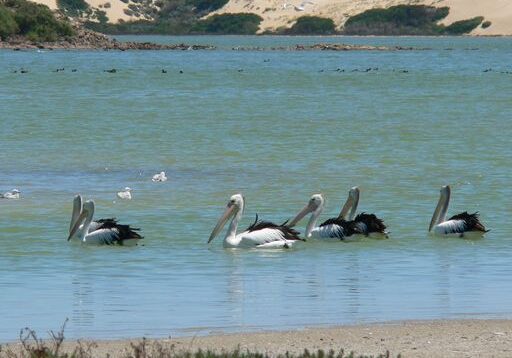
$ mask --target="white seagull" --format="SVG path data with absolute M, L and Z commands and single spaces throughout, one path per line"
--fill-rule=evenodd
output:
M 158 174 L 153 175 L 152 180 L 154 182 L 162 182 L 167 181 L 168 177 L 167 179 L 165 172 L 163 171 Z
M 244 211 L 244 197 L 240 194 L 235 194 L 230 198 L 225 211 L 213 230 L 208 240 L 208 244 L 216 237 L 230 218 L 233 217 L 225 236 L 223 243 L 224 248 L 290 248 L 298 241 L 306 241 L 298 237 L 299 233 L 284 224 L 280 225 L 264 221 L 258 221 L 258 216 L 253 224 L 240 234 L 236 234 L 238 224 Z
M 359 189 L 356 186 L 349 191 L 349 195 L 338 217 L 328 219 L 317 227 L 316 224 L 325 204 L 325 200 L 321 194 L 314 194 L 310 199 L 307 205 L 288 224 L 291 228 L 304 218 L 307 214 L 311 213 L 310 219 L 307 225 L 305 234 L 306 238 L 316 238 L 327 239 L 332 238 L 342 240 L 356 239 L 361 237 L 357 235 L 368 236 L 387 237 L 386 227 L 382 220 L 378 218 L 373 214 L 362 213 L 355 216 L 359 200 Z
M 114 245 L 116 244 L 128 246 L 136 245 L 139 240 L 144 238 L 137 233 L 140 229 L 136 228 L 132 228 L 128 225 L 124 225 L 118 224 L 116 220 L 110 219 L 103 220 L 98 227 L 94 231 L 90 231 L 93 216 L 95 207 L 93 201 L 89 200 L 83 204 L 82 211 L 75 222 L 69 233 L 68 241 L 72 239 L 80 241 L 82 244 L 93 245 Z
M 117 197 L 121 199 L 125 199 L 130 200 L 132 199 L 131 192 L 132 189 L 128 187 L 125 187 L 124 190 L 117 193 Z
M 10 191 L 3 194 L 0 194 L 0 198 L 7 199 L 20 199 L 20 192 L 18 189 L 14 189 Z
M 451 189 L 449 185 L 441 187 L 439 200 L 433 215 L 429 228 L 429 232 L 432 232 L 436 235 L 451 235 L 459 237 L 480 237 L 488 231 L 480 221 L 478 211 L 470 215 L 467 211 L 453 216 L 447 220 L 446 219 L 447 210 L 449 205 L 451 193 Z

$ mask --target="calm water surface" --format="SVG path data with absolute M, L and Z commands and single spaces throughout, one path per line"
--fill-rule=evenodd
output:
M 512 161 L 512 76 L 498 71 L 512 71 L 512 38 L 444 38 L 148 37 L 141 40 L 214 44 L 220 47 L 215 51 L 141 52 L 68 51 L 32 52 L 0 51 L 0 190 L 21 189 L 22 201 L 0 201 L 0 341 L 16 340 L 19 330 L 28 325 L 43 334 L 69 318 L 67 336 L 105 338 L 199 334 L 220 331 L 298 328 L 308 326 L 410 319 L 512 317 L 511 165 Z M 206 241 L 231 194 L 242 191 L 248 200 L 242 226 L 250 224 L 256 212 L 266 219 L 282 222 L 303 207 L 311 194 L 321 191 L 328 200 L 323 219 L 337 214 L 351 185 L 362 187 L 360 209 L 383 216 L 391 232 L 390 240 L 347 243 L 308 242 L 290 251 L 231 251 L 222 249 L 221 237 L 208 246 Z M 76 192 L 96 201 L 96 217 L 114 216 L 143 229 L 144 247 L 83 247 L 66 242 L 72 199 Z M 441 185 L 449 183 L 453 188 L 451 214 L 465 210 L 481 212 L 482 221 L 492 230 L 483 240 L 435 239 L 426 233 Z M 234 46 L 268 47 L 322 42 L 334 42 L 425 47 L 431 50 L 396 52 L 305 52 L 229 51 Z M 116 201 L 115 193 L 127 185 L 133 188 L 133 201 Z M 152 174 L 166 170 L 169 182 L 151 183 Z M 31 71 L 27 74 L 11 73 L 22 67 Z M 368 73 L 359 71 L 370 67 L 379 69 Z M 116 67 L 115 75 L 102 71 Z M 51 72 L 64 66 L 65 72 Z

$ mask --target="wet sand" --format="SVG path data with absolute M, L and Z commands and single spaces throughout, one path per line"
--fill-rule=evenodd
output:
M 198 336 L 149 340 L 147 346 L 150 352 L 159 346 L 165 350 L 212 350 L 216 351 L 240 349 L 255 352 L 266 353 L 272 356 L 285 352 L 300 353 L 305 349 L 312 351 L 318 349 L 339 351 L 343 349 L 346 353 L 353 351 L 358 354 L 374 355 L 383 354 L 389 351 L 391 356 L 414 357 L 512 357 L 512 320 L 458 320 L 450 321 L 440 320 L 438 321 L 420 321 L 342 326 L 329 328 L 311 328 L 300 330 L 252 333 L 214 334 L 206 336 Z M 95 341 L 93 351 L 94 357 L 122 357 L 133 351 L 131 344 L 138 344 L 142 339 L 129 339 L 112 341 Z M 76 342 L 67 341 L 64 350 L 71 350 L 76 346 Z M 19 343 L 8 347 L 15 350 L 19 348 Z M 82 341 L 85 346 L 89 342 Z

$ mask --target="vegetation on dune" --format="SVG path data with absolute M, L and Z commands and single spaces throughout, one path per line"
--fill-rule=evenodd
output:
M 442 20 L 449 14 L 449 7 L 443 7 L 437 8 L 432 6 L 420 5 L 399 5 L 384 9 L 372 9 L 351 17 L 346 22 L 344 28 L 343 33 L 347 35 L 459 35 L 471 32 L 471 31 L 482 23 L 484 17 L 478 17 L 466 20 L 458 21 L 448 26 L 438 24 L 438 21 Z
M 461 35 L 470 32 L 477 27 L 483 22 L 484 18 L 482 17 L 476 17 L 474 18 L 465 20 L 457 21 L 449 25 L 444 28 L 444 33 L 451 35 Z
M 126 22 L 121 22 L 114 24 L 91 22 L 86 22 L 86 27 L 96 31 L 112 34 L 170 34 L 183 35 L 191 33 L 192 29 L 201 21 L 200 19 L 207 14 L 220 8 L 226 4 L 229 0 L 156 0 L 155 4 L 159 9 L 151 8 L 151 13 L 148 14 L 149 9 L 145 9 L 144 13 L 154 19 L 150 21 L 146 19 Z
M 286 34 L 303 35 L 330 35 L 336 33 L 334 21 L 332 19 L 314 16 L 303 16 L 298 18 L 295 24 L 291 28 L 284 31 Z
M 91 10 L 87 2 L 83 0 L 57 0 L 57 4 L 60 10 L 61 9 L 66 15 L 71 16 L 81 16 L 85 13 Z
M 436 22 L 448 16 L 449 8 L 445 7 L 438 8 L 430 6 L 418 5 L 399 5 L 384 9 L 372 9 L 351 17 L 346 21 L 343 33 L 351 35 L 414 35 L 421 34 L 434 35 L 439 34 L 439 27 Z
M 124 356 L 128 358 L 269 358 L 273 357 L 282 358 L 388 358 L 392 357 L 388 351 L 383 354 L 375 356 L 358 355 L 353 352 L 347 354 L 342 348 L 337 352 L 333 350 L 327 352 L 320 349 L 316 351 L 305 350 L 300 354 L 285 353 L 276 356 L 268 354 L 246 351 L 239 349 L 228 351 L 224 350 L 220 352 L 214 351 L 204 351 L 200 349 L 195 351 L 190 351 L 176 350 L 174 345 L 165 345 L 157 341 L 150 341 L 143 338 L 137 344 L 130 343 L 131 351 L 125 351 Z M 64 340 L 64 332 L 66 321 L 60 331 L 56 333 L 50 330 L 50 340 L 43 340 L 37 337 L 35 331 L 26 328 L 20 332 L 21 350 L 14 350 L 8 347 L 4 347 L 0 346 L 0 356 L 5 356 L 11 358 L 95 358 L 93 350 L 97 346 L 93 343 L 83 343 L 79 341 L 74 349 L 64 352 L 62 347 Z M 399 354 L 397 358 L 402 357 Z
M 490 22 L 492 21 L 484 21 L 481 25 L 481 27 L 485 29 L 486 28 L 490 27 L 492 23 Z
M 10 36 L 17 33 L 19 30 L 18 26 L 14 18 L 14 14 L 8 9 L 4 6 L 0 4 L 0 39 L 5 39 Z
M 233 34 L 248 35 L 255 34 L 259 28 L 259 24 L 263 19 L 258 15 L 250 13 L 238 13 L 236 14 L 226 14 L 214 15 L 204 20 L 199 21 L 191 30 L 191 32 L 198 33 L 221 34 Z
M 0 2 L 0 37 L 4 39 L 14 35 L 22 35 L 33 41 L 54 41 L 61 37 L 73 36 L 73 31 L 69 23 L 63 20 L 58 20 L 47 6 L 30 2 L 25 0 L 5 0 Z

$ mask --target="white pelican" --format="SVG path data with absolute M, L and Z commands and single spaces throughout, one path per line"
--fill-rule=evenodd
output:
M 73 202 L 73 206 L 71 219 L 69 233 L 72 229 L 83 210 L 83 202 L 82 198 L 80 194 L 79 194 L 74 197 Z M 101 219 L 96 221 L 92 221 L 87 232 L 90 233 L 98 229 L 102 225 L 107 222 L 117 223 L 117 220 L 114 218 L 110 218 L 106 219 Z
M 325 201 L 321 194 L 314 194 L 310 199 L 307 205 L 287 224 L 291 227 L 295 226 L 303 217 L 310 213 L 312 214 L 306 228 L 305 237 L 321 238 L 325 239 L 334 238 L 341 240 L 346 240 L 359 238 L 356 235 L 372 236 L 377 235 L 387 237 L 386 228 L 382 220 L 378 218 L 373 214 L 362 213 L 355 216 L 359 200 L 359 189 L 355 187 L 349 191 L 349 195 L 338 217 L 328 219 L 317 227 L 315 227 L 317 221 L 323 209 Z
M 240 194 L 235 194 L 230 198 L 225 211 L 213 230 L 208 240 L 208 244 L 215 238 L 222 229 L 228 220 L 233 217 L 223 242 L 224 248 L 289 248 L 299 240 L 305 241 L 298 237 L 299 233 L 284 224 L 280 225 L 264 221 L 258 221 L 258 216 L 253 224 L 240 234 L 236 234 L 238 224 L 244 211 L 244 197 Z
M 82 211 L 71 229 L 67 240 L 76 239 L 80 241 L 84 244 L 93 245 L 112 245 L 116 244 L 123 245 L 136 245 L 138 241 L 143 238 L 136 231 L 141 230 L 137 228 L 132 228 L 128 225 L 122 225 L 117 223 L 117 221 L 108 219 L 103 221 L 99 227 L 95 231 L 89 232 L 89 231 L 94 213 L 94 201 L 88 200 L 83 205 Z
M 153 175 L 152 180 L 154 182 L 162 182 L 167 181 L 168 177 L 167 179 L 165 172 L 163 171 L 158 174 Z
M 20 199 L 20 192 L 18 189 L 14 189 L 10 191 L 3 194 L 0 194 L 0 198 L 7 199 Z
M 125 187 L 124 190 L 117 193 L 117 197 L 121 199 L 125 199 L 130 200 L 132 199 L 131 192 L 132 189 L 128 187 Z
M 451 189 L 449 185 L 441 187 L 439 201 L 432 217 L 429 228 L 429 232 L 432 232 L 436 235 L 453 235 L 459 237 L 471 236 L 475 237 L 479 237 L 488 231 L 480 221 L 478 211 L 470 215 L 467 211 L 453 216 L 447 220 L 446 219 L 447 210 L 449 205 L 451 193 Z

